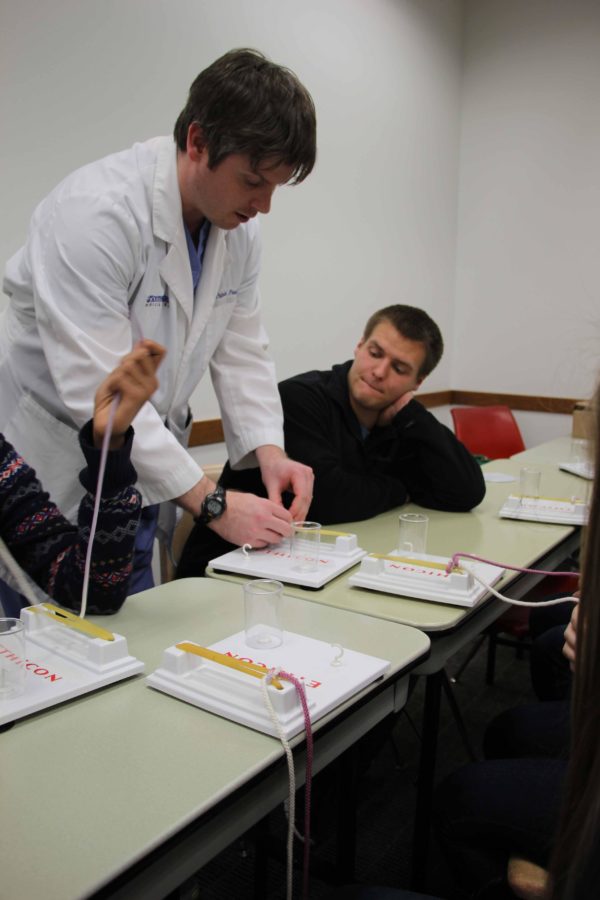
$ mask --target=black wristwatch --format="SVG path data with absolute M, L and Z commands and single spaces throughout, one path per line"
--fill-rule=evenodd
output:
M 203 501 L 200 514 L 195 519 L 195 521 L 204 524 L 209 523 L 221 517 L 226 510 L 227 506 L 225 489 L 221 485 L 217 485 L 214 491 L 206 495 Z

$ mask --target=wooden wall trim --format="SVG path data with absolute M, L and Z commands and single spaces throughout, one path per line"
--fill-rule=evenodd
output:
M 570 415 L 576 402 L 575 398 L 542 397 L 538 396 L 455 390 L 447 390 L 418 394 L 418 399 L 425 407 L 430 408 L 454 404 L 460 405 L 479 406 L 503 404 L 514 410 L 564 414 Z M 193 421 L 189 443 L 190 447 L 224 442 L 224 437 L 221 419 Z
M 549 413 L 572 414 L 576 399 L 572 398 L 546 397 L 527 395 L 452 390 L 452 403 L 456 404 L 476 406 L 495 405 L 500 404 L 509 406 L 512 410 L 531 411 Z
M 441 391 L 425 393 L 418 393 L 416 399 L 426 407 L 431 408 L 450 404 L 453 400 L 452 395 L 452 391 L 447 390 L 445 391 Z
M 202 420 L 194 421 L 192 425 L 188 446 L 191 447 L 224 442 L 224 436 L 221 419 L 211 419 L 209 420 Z

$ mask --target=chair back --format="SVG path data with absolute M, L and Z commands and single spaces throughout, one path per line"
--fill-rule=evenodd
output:
M 451 412 L 456 436 L 467 448 L 471 453 L 483 455 L 491 459 L 508 458 L 526 449 L 518 425 L 509 407 L 504 405 L 452 408 Z

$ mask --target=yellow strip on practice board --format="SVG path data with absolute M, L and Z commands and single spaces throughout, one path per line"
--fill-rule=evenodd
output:
M 93 624 L 70 611 L 61 608 L 53 604 L 45 603 L 29 607 L 32 611 L 44 614 L 53 620 L 56 624 L 61 624 L 90 636 L 100 638 L 107 641 L 114 641 L 114 634 L 111 632 L 97 625 Z
M 407 564 L 424 568 L 430 568 L 443 570 L 447 570 L 447 563 L 443 563 L 431 561 L 426 561 L 390 555 L 371 553 L 367 554 L 371 558 L 379 559 Z M 452 571 L 463 572 L 464 570 L 459 566 L 454 566 Z
M 570 498 L 548 497 L 544 496 L 540 497 L 536 497 L 526 494 L 522 495 L 511 494 L 510 497 L 520 500 L 529 500 L 534 501 L 539 500 L 541 501 L 565 503 L 570 505 L 574 505 L 578 503 L 585 505 L 585 501 L 581 498 L 575 497 Z
M 353 535 L 351 533 L 332 530 L 324 529 L 318 529 L 319 533 L 322 535 L 337 537 L 344 537 L 348 536 L 349 537 Z M 309 533 L 311 532 L 306 532 Z
M 262 678 L 269 674 L 268 670 L 255 664 L 241 661 L 218 652 L 189 642 L 176 643 L 176 648 L 181 650 L 201 657 L 208 660 L 234 669 L 248 675 L 258 678 Z M 282 690 L 283 686 L 277 677 L 273 677 L 271 682 L 278 690 Z

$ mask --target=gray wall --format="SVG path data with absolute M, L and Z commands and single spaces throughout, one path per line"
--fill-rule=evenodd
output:
M 251 45 L 293 68 L 313 93 L 319 115 L 319 157 L 316 170 L 304 185 L 279 190 L 270 216 L 264 218 L 263 305 L 279 377 L 348 357 L 369 312 L 392 301 L 426 306 L 445 332 L 448 352 L 424 389 L 450 388 L 583 396 L 590 393 L 597 372 L 600 205 L 600 91 L 600 4 L 595 0 L 308 0 L 301 5 L 290 0 L 56 0 L 47 4 L 24 0 L 2 5 L 0 15 L 0 116 L 3 124 L 1 180 L 0 263 L 20 246 L 34 205 L 60 178 L 78 165 L 152 135 L 169 132 L 191 81 L 200 69 L 230 47 Z M 209 383 L 204 383 L 193 397 L 196 419 L 219 415 Z
M 0 190 L 5 215 L 0 222 L 0 260 L 4 261 L 22 242 L 32 208 L 58 180 L 76 166 L 154 134 L 170 132 L 194 75 L 221 53 L 235 46 L 254 46 L 295 70 L 314 96 L 319 118 L 319 156 L 316 171 L 304 185 L 279 189 L 270 216 L 263 217 L 264 261 L 261 285 L 266 320 L 280 377 L 349 357 L 369 313 L 381 305 L 402 300 L 427 307 L 447 333 L 452 324 L 459 127 L 460 52 L 462 11 L 459 0 L 409 2 L 386 0 L 308 0 L 301 4 L 287 0 L 104 0 L 100 4 L 89 0 L 22 0 L 2 6 L 0 116 L 5 125 Z M 208 381 L 196 393 L 193 406 L 196 419 L 219 414 Z M 450 379 L 450 353 L 431 383 L 446 387 Z

